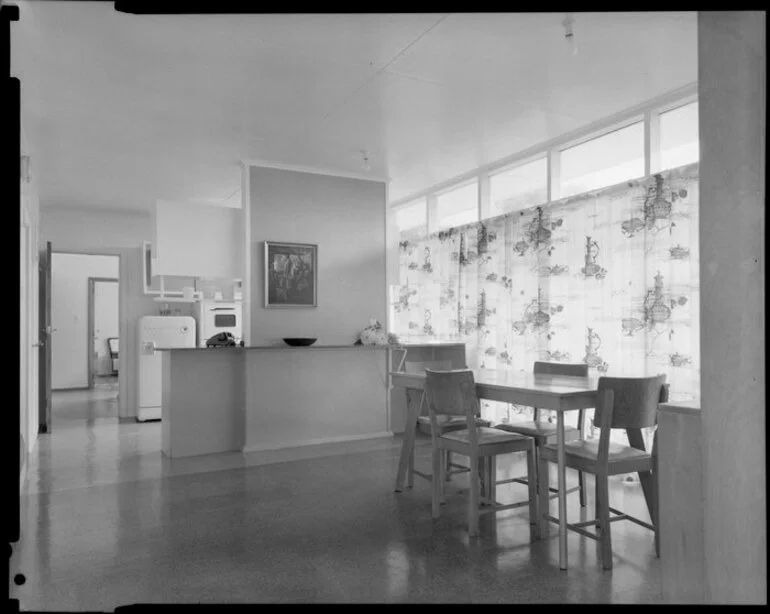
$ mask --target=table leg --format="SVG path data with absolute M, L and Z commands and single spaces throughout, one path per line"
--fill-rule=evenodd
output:
M 537 495 L 539 499 L 540 527 L 540 535 L 541 539 L 548 539 L 550 531 L 550 521 L 549 517 L 550 513 L 549 462 L 545 460 L 539 448 L 536 454 L 538 466 L 537 472 L 538 486 Z
M 416 426 L 417 420 L 422 409 L 423 404 L 425 401 L 425 396 L 423 391 L 419 407 L 415 408 L 411 407 L 407 398 L 407 416 L 404 437 L 400 454 L 399 462 L 396 479 L 395 491 L 400 493 L 403 489 L 403 485 L 405 476 L 409 463 L 410 457 L 414 449 Z
M 561 411 L 557 411 L 557 451 L 558 473 L 558 496 L 559 518 L 559 559 L 560 569 L 567 570 L 567 539 L 566 516 L 566 483 L 564 437 L 564 413 Z

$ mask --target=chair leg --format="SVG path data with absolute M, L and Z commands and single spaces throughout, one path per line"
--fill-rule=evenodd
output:
M 413 447 L 410 454 L 408 463 L 407 478 L 407 488 L 412 489 L 414 485 L 414 474 L 415 452 L 415 448 Z
M 612 560 L 612 554 L 611 535 L 609 517 L 610 517 L 609 504 L 609 491 L 608 478 L 606 474 L 597 473 L 595 477 L 597 481 L 597 490 L 599 497 L 598 505 L 601 536 L 600 540 L 601 546 L 601 557 L 604 570 L 611 570 L 613 565 Z
M 448 450 L 446 452 L 446 470 L 445 481 L 451 481 L 451 475 L 450 471 L 452 470 L 451 462 L 452 464 L 452 452 Z
M 653 474 L 653 489 L 654 495 L 653 516 L 652 523 L 655 528 L 655 547 L 656 557 L 660 558 L 660 528 L 659 519 L 660 521 L 659 506 L 658 488 L 657 477 L 657 465 Z
M 533 441 L 534 445 L 534 471 L 533 475 L 535 480 L 535 491 L 537 495 L 540 491 L 540 483 L 539 479 L 540 465 L 539 461 L 540 453 L 540 445 L 536 439 Z M 528 476 L 528 481 L 530 479 Z
M 432 515 L 434 519 L 439 518 L 440 514 L 441 491 L 442 487 L 441 470 L 443 451 L 434 446 L 432 451 L 433 471 L 433 479 L 431 480 L 432 488 Z
M 470 493 L 468 514 L 469 534 L 472 538 L 478 534 L 480 497 L 480 460 L 478 456 L 472 455 L 470 459 L 471 468 L 470 475 Z
M 446 489 L 443 483 L 443 480 L 439 479 L 440 484 L 440 504 L 443 505 L 446 500 Z M 442 476 L 448 472 L 449 468 L 446 462 L 446 456 L 442 455 L 440 459 L 441 461 L 441 474 Z
M 487 469 L 486 473 L 487 479 L 487 492 L 486 496 L 488 497 L 489 503 L 493 507 L 496 503 L 496 456 L 486 456 Z
M 585 485 L 585 481 L 584 472 L 580 471 L 578 472 L 579 490 L 579 496 L 580 506 L 584 508 L 586 506 Z
M 478 467 L 479 485 L 480 497 L 484 498 L 488 496 L 487 479 L 487 468 L 486 457 L 480 457 Z M 485 505 L 484 503 L 480 503 L 481 505 Z
M 600 517 L 600 499 L 601 495 L 600 490 L 600 483 L 599 479 L 598 474 L 595 474 L 595 502 L 594 500 L 595 508 L 595 512 L 594 516 L 596 520 L 595 527 L 597 530 L 601 530 Z
M 531 536 L 534 541 L 540 539 L 540 525 L 539 506 L 536 474 L 537 462 L 537 456 L 535 444 L 533 440 L 531 447 L 527 451 L 527 475 L 529 498 L 529 513 Z
M 538 498 L 538 508 L 540 528 L 540 538 L 547 538 L 549 534 L 549 528 L 550 522 L 548 518 L 550 511 L 549 468 L 548 461 L 544 459 L 538 447 L 536 451 L 536 458 L 538 466 L 538 481 L 539 485 Z

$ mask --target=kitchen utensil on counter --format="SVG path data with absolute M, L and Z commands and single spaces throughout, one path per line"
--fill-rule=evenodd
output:
M 237 341 L 231 333 L 227 332 L 221 332 L 213 336 L 206 341 L 206 347 L 237 347 Z
M 300 346 L 309 346 L 316 342 L 318 338 L 283 338 L 283 341 L 288 345 L 297 347 Z

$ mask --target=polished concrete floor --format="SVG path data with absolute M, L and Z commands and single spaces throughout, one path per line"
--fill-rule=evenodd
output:
M 414 490 L 393 493 L 400 439 L 384 439 L 255 454 L 229 454 L 170 461 L 160 455 L 160 423 L 118 423 L 111 409 L 111 391 L 56 393 L 52 434 L 39 438 L 22 497 L 22 538 L 12 558 L 12 573 L 25 573 L 27 582 L 11 590 L 23 610 L 108 610 L 130 603 L 382 602 L 503 603 L 660 603 L 660 561 L 655 557 L 652 533 L 629 522 L 612 523 L 614 570 L 602 571 L 595 541 L 569 534 L 569 571 L 559 570 L 556 531 L 549 539 L 530 543 L 526 507 L 481 517 L 480 537 L 467 537 L 465 476 L 454 477 L 440 520 L 431 519 L 429 484 L 417 478 Z M 647 519 L 639 484 L 615 480 L 610 487 L 613 506 Z M 522 455 L 497 460 L 499 478 L 524 473 Z M 593 505 L 593 482 L 589 476 L 589 508 L 581 511 L 576 494 L 569 495 L 569 520 L 586 517 Z M 525 486 L 501 485 L 497 499 L 508 502 L 527 496 Z M 418 449 L 417 464 L 429 471 L 429 449 L 425 440 Z

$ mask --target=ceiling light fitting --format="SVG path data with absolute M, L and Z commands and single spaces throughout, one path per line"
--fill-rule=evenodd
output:
M 575 42 L 575 38 L 574 34 L 573 25 L 575 21 L 571 13 L 567 13 L 562 23 L 565 30 L 565 38 L 567 42 L 571 55 L 577 55 L 577 47 Z

